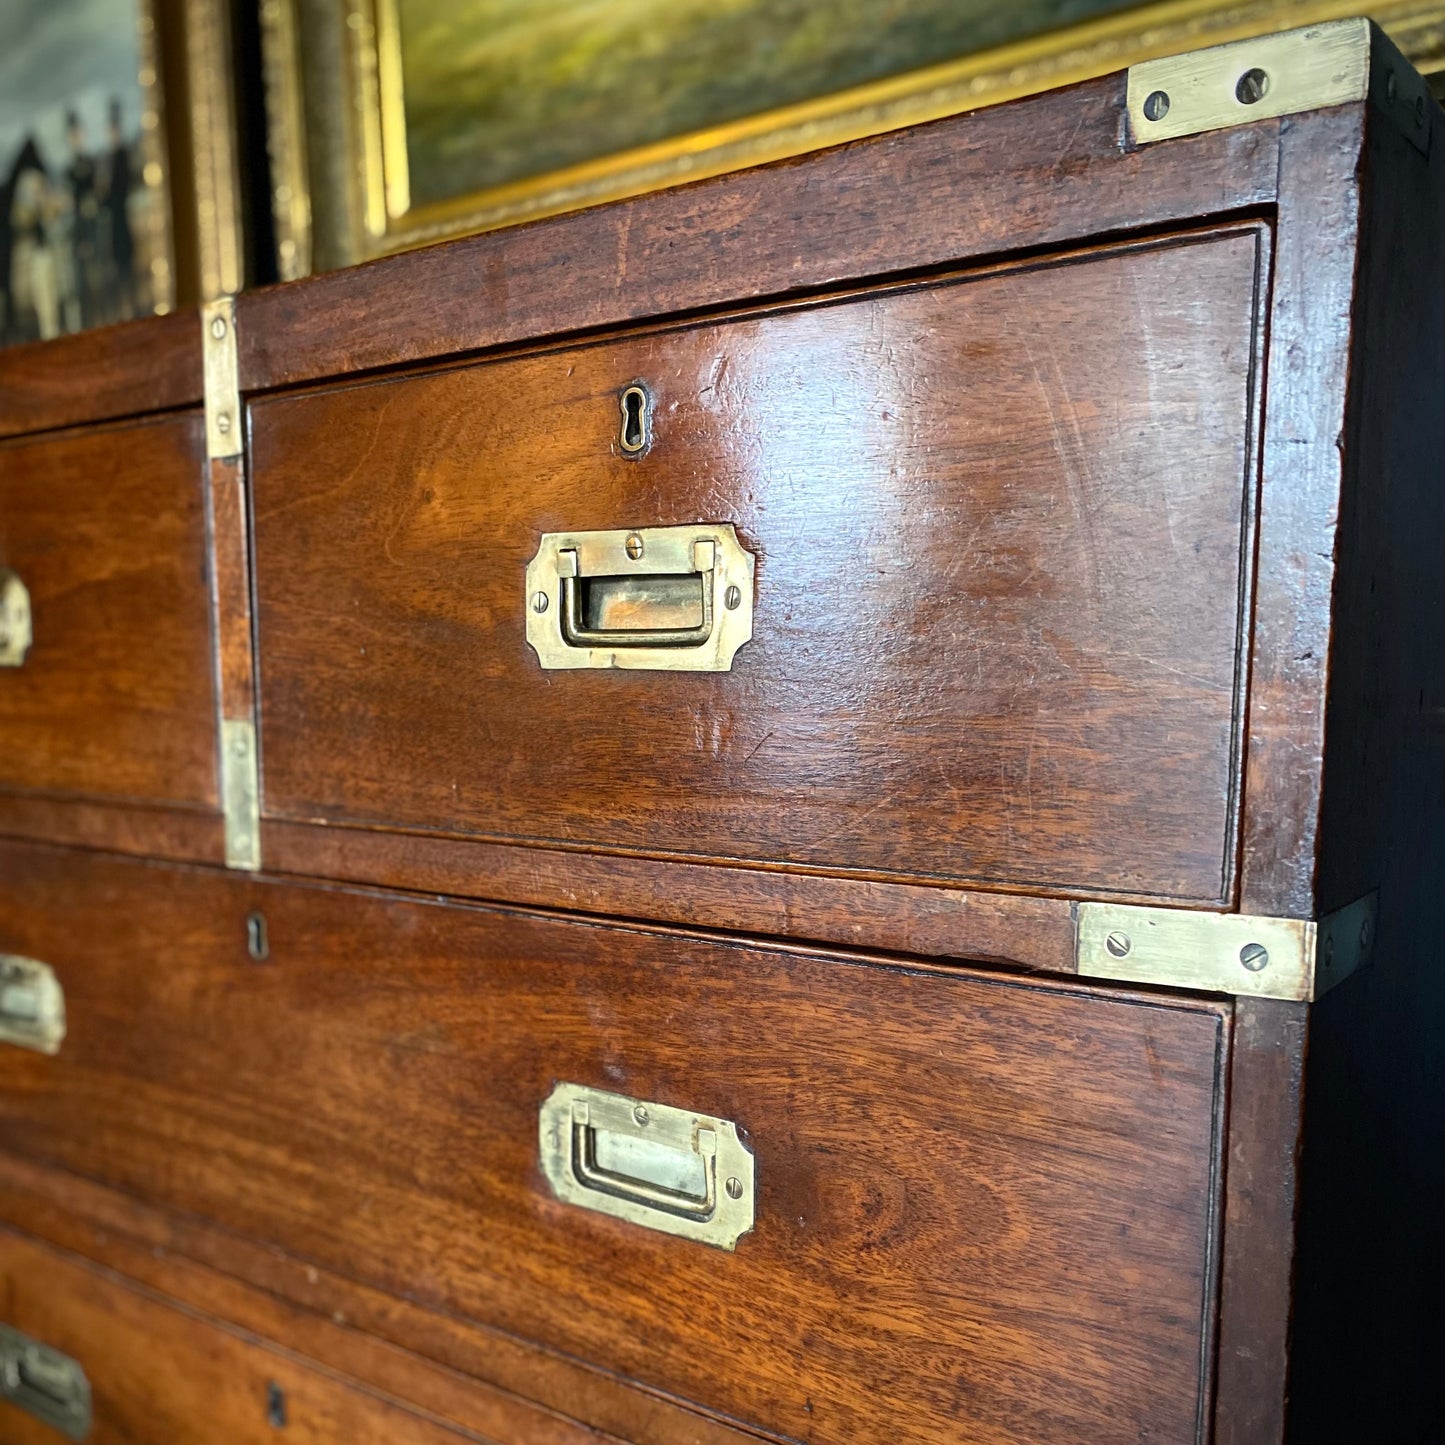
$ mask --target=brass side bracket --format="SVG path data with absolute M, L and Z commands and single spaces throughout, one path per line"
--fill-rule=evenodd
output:
M 1377 27 L 1365 19 L 1349 19 L 1262 36 L 1136 64 L 1128 71 L 1127 110 L 1130 141 L 1140 145 L 1368 99 L 1393 119 L 1421 152 L 1428 152 L 1434 104 L 1424 80 Z
M 1076 905 L 1076 968 L 1080 976 L 1245 996 L 1312 1002 L 1370 961 L 1374 943 L 1377 896 L 1373 893 L 1318 921 L 1086 902 Z
M 243 432 L 239 388 L 239 376 L 234 297 L 223 296 L 202 306 L 203 382 L 207 448 L 208 459 L 218 460 L 241 456 L 243 448 Z

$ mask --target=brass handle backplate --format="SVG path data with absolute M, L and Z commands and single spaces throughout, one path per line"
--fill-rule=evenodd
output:
M 7 568 L 0 568 L 0 667 L 20 667 L 24 662 L 32 641 L 32 623 L 30 598 L 27 588 L 17 573 Z
M 561 1082 L 542 1105 L 538 1124 L 542 1169 L 557 1199 L 646 1227 L 733 1251 L 740 1236 L 754 1228 L 755 1162 L 732 1121 Z
M 89 1435 L 92 1417 L 92 1391 L 84 1369 L 76 1360 L 8 1325 L 0 1324 L 0 1397 L 73 1440 L 82 1441 Z
M 0 954 L 0 1041 L 48 1054 L 57 1054 L 67 1031 L 63 990 L 52 969 L 44 963 L 17 955 Z
M 691 526 L 544 534 L 526 573 L 526 636 L 544 669 L 604 668 L 683 671 L 729 671 L 736 651 L 752 637 L 754 557 L 743 549 L 731 524 L 699 524 Z

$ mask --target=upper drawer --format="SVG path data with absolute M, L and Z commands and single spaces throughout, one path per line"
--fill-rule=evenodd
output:
M 21 665 L 0 666 L 0 791 L 55 794 L 157 805 L 214 807 L 217 801 L 215 725 L 204 485 L 204 429 L 198 412 L 0 444 L 0 567 L 19 578 L 28 593 L 33 639 Z
M 821 1445 L 890 1441 L 927 1445 L 1126 1445 L 1194 1441 L 1209 1356 L 1228 1005 L 1114 993 L 537 915 L 0 845 L 0 869 L 18 885 L 0 897 L 0 949 L 48 962 L 64 990 L 67 1034 L 57 1056 L 0 1047 L 0 1144 L 279 1247 L 284 1253 L 433 1308 L 503 1328 L 751 1425 Z M 734 1253 L 655 1226 L 711 1217 L 709 1205 L 753 1211 Z M 704 1145 L 693 1110 L 711 1119 L 713 1154 Z M 264 919 L 266 961 L 247 952 Z M 605 1206 L 618 1198 L 635 1206 L 626 1220 Z
M 1251 519 L 1257 307 L 1265 232 L 1246 227 L 1061 258 L 409 376 L 260 399 L 252 411 L 265 814 L 630 851 L 1218 902 L 1229 884 L 1241 709 L 1242 604 Z M 726 671 L 544 670 L 527 639 L 528 565 L 545 533 L 730 524 L 756 563 L 753 634 Z M 633 383 L 649 397 L 642 454 L 623 449 L 619 405 Z

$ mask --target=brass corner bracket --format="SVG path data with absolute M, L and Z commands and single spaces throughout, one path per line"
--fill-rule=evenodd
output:
M 221 460 L 241 456 L 243 449 L 243 430 L 239 391 L 239 374 L 234 297 L 228 295 L 207 303 L 201 309 L 203 360 L 203 388 L 208 460 Z
M 1373 893 L 1318 921 L 1086 902 L 1076 905 L 1076 965 L 1079 976 L 1271 999 L 1312 1002 L 1371 961 L 1374 946 L 1377 895 Z
M 1428 152 L 1434 102 L 1422 77 L 1377 27 L 1363 18 L 1336 21 L 1244 40 L 1136 64 L 1128 69 L 1127 102 L 1129 140 L 1140 145 L 1353 102 L 1371 101 L 1400 127 L 1421 152 Z

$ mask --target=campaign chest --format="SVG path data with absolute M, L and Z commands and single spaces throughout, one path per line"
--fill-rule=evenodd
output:
M 0 356 L 0 1396 L 0 1437 L 163 1442 L 226 1439 L 722 1442 L 1293 1442 L 1428 1437 L 1439 1339 L 1442 983 L 1432 925 L 1445 882 L 1445 406 L 1445 121 L 1419 78 L 1363 20 L 1220 48 L 838 150 Z

